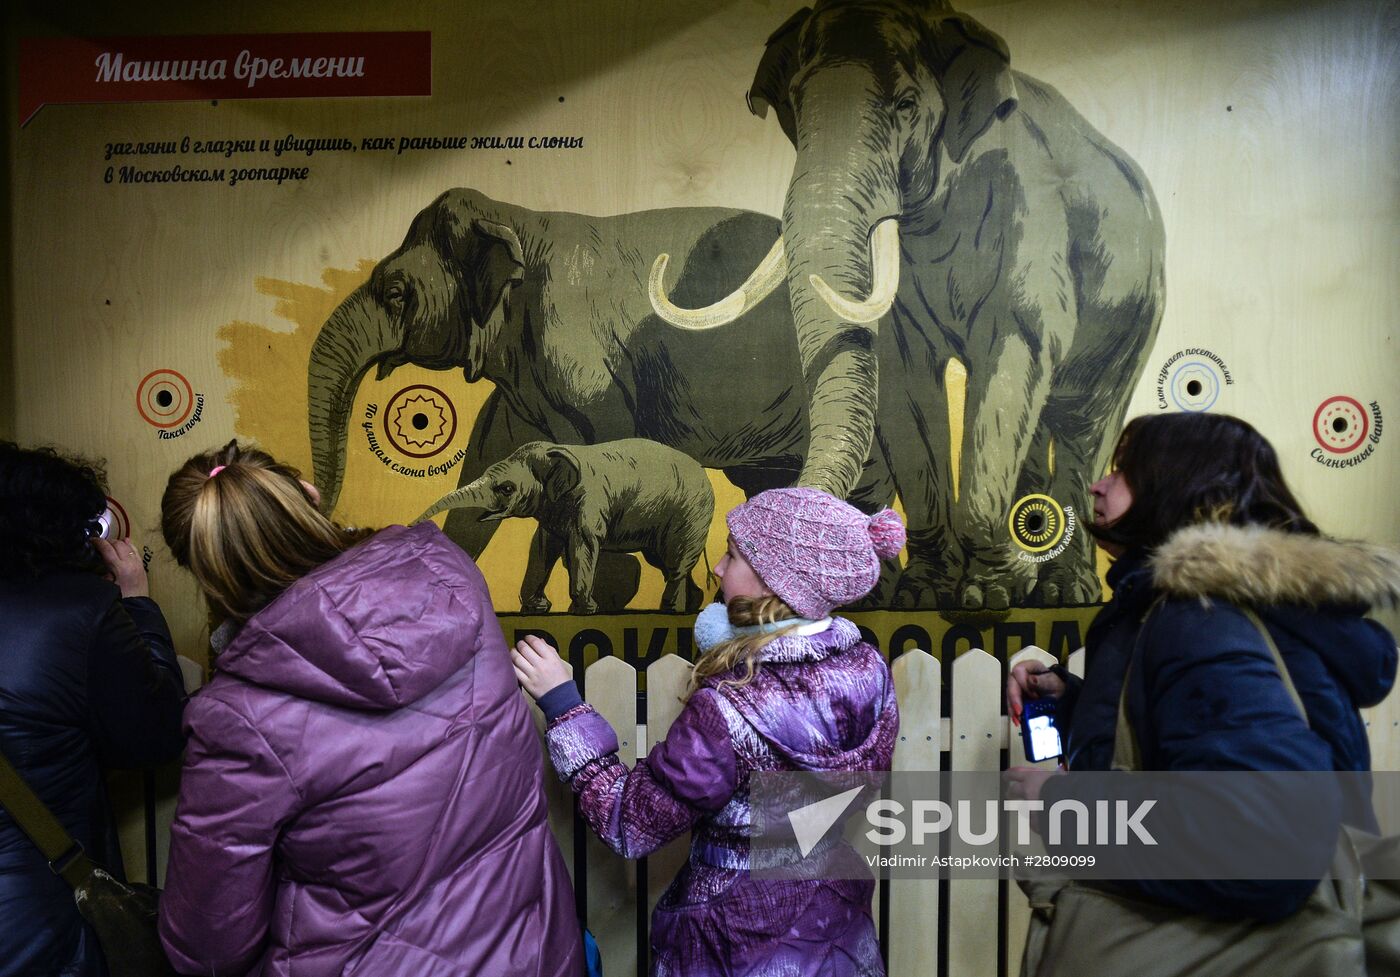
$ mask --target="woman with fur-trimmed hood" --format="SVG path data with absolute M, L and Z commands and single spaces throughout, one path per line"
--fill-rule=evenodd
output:
M 1126 675 L 1125 711 L 1141 751 L 1141 769 L 1160 771 L 1368 771 L 1371 753 L 1359 709 L 1378 704 L 1392 688 L 1397 668 L 1396 640 L 1384 627 L 1362 616 L 1374 605 L 1394 604 L 1400 593 L 1400 554 L 1380 547 L 1328 539 L 1307 519 L 1284 481 L 1273 447 L 1246 422 L 1223 414 L 1181 413 L 1137 418 L 1126 427 L 1115 450 L 1113 471 L 1092 487 L 1095 520 L 1091 530 L 1114 561 L 1106 577 L 1114 595 L 1086 634 L 1086 669 L 1082 681 L 1060 667 L 1045 671 L 1030 663 L 1017 665 L 1008 678 L 1008 707 L 1015 720 L 1026 698 L 1056 697 L 1068 771 L 1106 771 L 1113 768 L 1116 725 Z M 1219 918 L 1277 920 L 1299 911 L 1318 882 L 1312 880 L 1131 880 L 1115 886 L 1181 910 Z M 1074 792 L 1074 776 L 1020 767 L 1009 775 L 1023 796 L 1051 803 Z M 1341 822 L 1375 831 L 1369 795 L 1337 798 Z M 1304 719 L 1280 675 L 1267 641 L 1241 608 L 1255 611 L 1277 647 L 1306 710 Z M 1244 814 L 1239 825 L 1220 824 L 1220 844 L 1228 844 L 1229 830 L 1268 832 L 1272 826 Z

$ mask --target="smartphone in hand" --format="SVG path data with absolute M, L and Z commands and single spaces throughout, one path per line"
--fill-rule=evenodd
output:
M 1060 733 L 1055 723 L 1056 699 L 1028 699 L 1024 702 L 1021 728 L 1027 759 L 1032 762 L 1038 762 L 1063 755 Z

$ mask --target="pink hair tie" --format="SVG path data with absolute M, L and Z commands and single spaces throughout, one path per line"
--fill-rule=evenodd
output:
M 218 465 L 212 469 L 209 473 L 208 477 L 212 478 L 218 474 L 225 469 L 226 465 Z

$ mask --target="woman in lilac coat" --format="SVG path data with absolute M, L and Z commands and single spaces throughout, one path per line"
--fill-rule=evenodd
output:
M 432 524 L 352 533 L 320 515 L 316 491 L 266 454 L 231 444 L 192 459 L 171 477 L 162 502 L 163 533 L 178 561 L 191 570 L 223 623 L 215 633 L 215 676 L 186 709 L 187 746 L 160 918 L 160 933 L 174 966 L 184 973 L 388 977 L 454 977 L 458 975 L 582 975 L 582 947 L 567 870 L 547 824 L 539 742 L 513 675 L 505 642 L 478 567 Z
M 728 513 L 729 550 L 714 569 L 727 605 L 713 605 L 696 620 L 695 639 L 703 654 L 696 663 L 693 690 L 667 737 L 630 771 L 617 759 L 618 739 L 607 722 L 580 699 L 568 666 L 549 645 L 533 637 L 516 645 L 516 675 L 547 713 L 549 753 L 559 775 L 575 789 L 584 818 L 601 838 L 623 857 L 639 858 L 693 828 L 690 859 L 656 907 L 651 928 L 654 976 L 739 977 L 882 975 L 884 971 L 871 912 L 874 879 L 818 869 L 801 878 L 755 878 L 750 875 L 754 817 L 750 801 L 751 775 L 769 771 L 888 771 L 899 724 L 890 672 L 878 650 L 861 640 L 857 627 L 829 612 L 868 594 L 880 575 L 880 561 L 898 554 L 906 534 L 896 514 L 886 509 L 872 518 L 818 490 L 797 488 L 765 491 Z M 804 861 L 855 858 L 844 842 L 817 846 Z

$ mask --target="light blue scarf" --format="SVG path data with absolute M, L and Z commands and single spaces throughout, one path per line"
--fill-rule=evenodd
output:
M 802 618 L 789 618 L 770 623 L 748 626 L 735 626 L 729 620 L 727 607 L 724 603 L 716 602 L 710 604 L 701 611 L 693 626 L 693 640 L 699 652 L 704 653 L 726 641 L 736 638 L 815 624 L 814 620 Z

